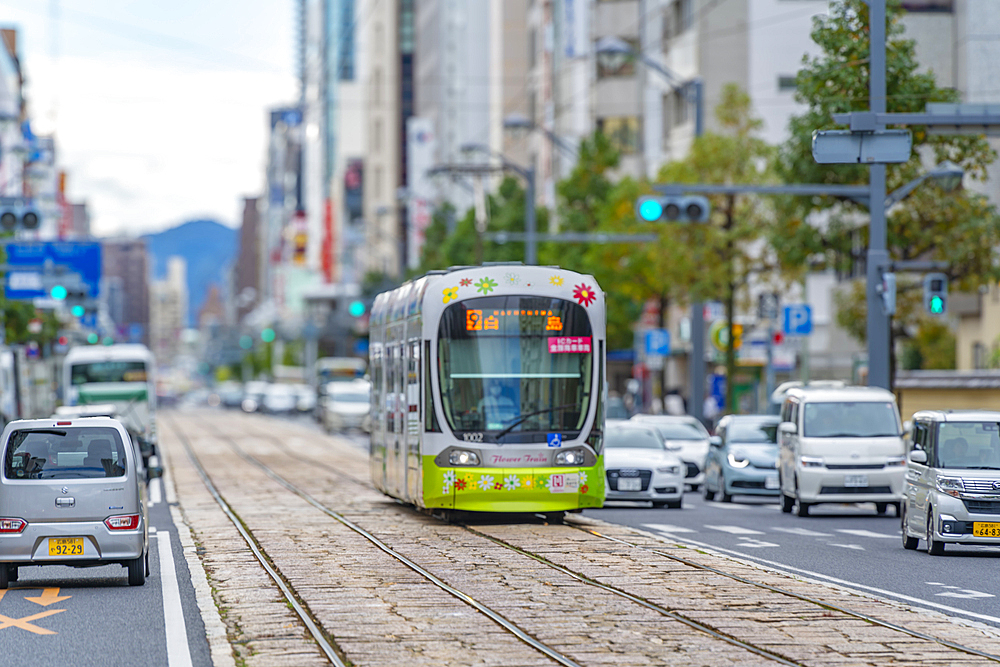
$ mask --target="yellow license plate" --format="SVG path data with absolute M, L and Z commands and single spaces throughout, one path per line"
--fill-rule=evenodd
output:
M 76 556 L 84 554 L 84 538 L 80 537 L 74 537 L 70 538 L 49 538 L 49 556 Z
M 979 537 L 1000 537 L 1000 523 L 994 522 L 973 522 L 973 535 Z

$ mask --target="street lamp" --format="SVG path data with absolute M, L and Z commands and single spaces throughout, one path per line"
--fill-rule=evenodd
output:
M 502 168 L 519 174 L 526 182 L 525 242 L 525 264 L 532 265 L 537 264 L 537 232 L 535 202 L 535 171 L 533 167 L 524 167 L 507 159 L 503 154 L 496 151 L 483 144 L 470 143 L 464 144 L 459 148 L 463 152 L 479 152 L 498 157 L 501 161 Z
M 576 158 L 578 154 L 577 150 L 564 139 L 545 127 L 538 125 L 522 114 L 517 113 L 513 113 L 506 116 L 503 120 L 503 128 L 509 130 L 514 130 L 539 131 L 554 145 L 568 156 L 572 158 Z
M 947 192 L 955 191 L 961 186 L 964 175 L 964 168 L 950 161 L 944 161 L 929 171 L 899 188 L 888 195 L 885 200 L 885 209 L 887 210 L 913 192 L 920 184 L 929 179 L 933 179 L 941 189 Z

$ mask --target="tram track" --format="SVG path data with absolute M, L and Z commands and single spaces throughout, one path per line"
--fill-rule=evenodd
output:
M 656 548 L 604 534 L 590 527 L 576 524 L 570 519 L 564 526 L 631 549 L 637 549 L 688 567 L 790 598 L 876 626 L 920 640 L 933 643 L 956 652 L 1000 663 L 1000 655 L 981 650 L 940 637 L 935 636 L 827 601 L 721 570 Z M 707 625 L 642 597 L 603 583 L 531 551 L 488 534 L 466 523 L 452 521 L 451 524 L 492 543 L 540 563 L 580 582 L 616 595 L 730 644 L 786 665 L 801 665 L 787 657 L 730 636 Z M 375 490 L 374 486 L 368 479 L 360 479 L 325 463 L 295 452 L 273 434 L 257 430 L 255 436 L 270 441 L 289 456 L 307 464 L 321 468 L 339 479 Z M 252 463 L 260 467 L 268 467 L 250 456 Z M 234 442 L 231 437 L 220 433 L 213 428 L 219 436 Z M 316 507 L 325 512 L 329 511 L 320 502 Z M 273 470 L 269 472 L 279 478 Z M 443 517 L 431 514 L 439 519 Z

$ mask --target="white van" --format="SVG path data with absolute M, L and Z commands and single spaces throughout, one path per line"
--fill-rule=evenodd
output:
M 790 513 L 796 506 L 799 517 L 808 515 L 810 507 L 815 504 L 873 502 L 879 514 L 884 514 L 889 505 L 894 505 L 898 517 L 902 500 L 906 463 L 901 424 L 895 396 L 887 390 L 869 387 L 817 388 L 790 388 L 782 408 L 779 429 L 779 480 L 783 512 Z

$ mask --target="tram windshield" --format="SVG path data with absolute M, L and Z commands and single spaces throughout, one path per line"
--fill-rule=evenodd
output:
M 591 325 L 586 309 L 574 303 L 550 297 L 498 296 L 472 299 L 449 306 L 442 316 L 439 331 L 439 368 L 442 406 L 451 429 L 456 432 L 481 432 L 488 441 L 511 442 L 545 441 L 547 432 L 569 436 L 582 430 L 590 406 L 594 347 Z

